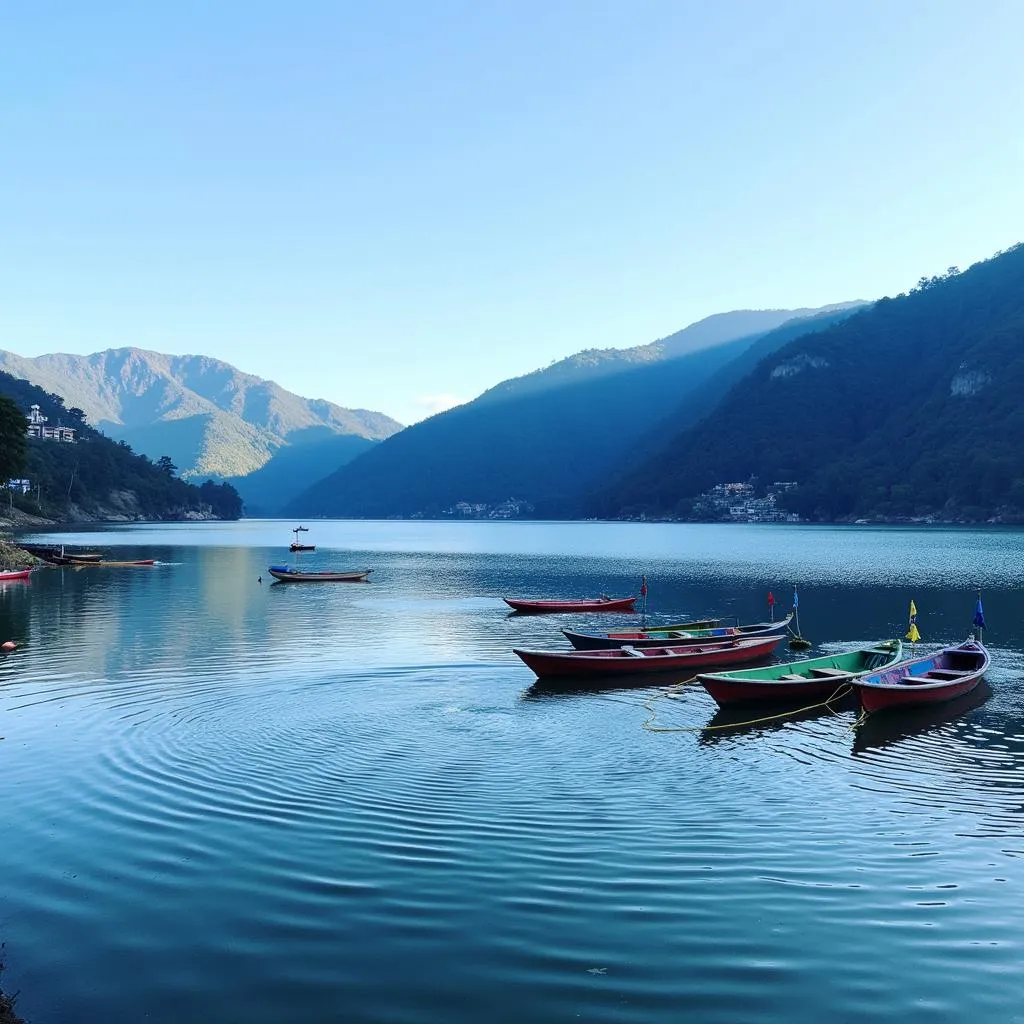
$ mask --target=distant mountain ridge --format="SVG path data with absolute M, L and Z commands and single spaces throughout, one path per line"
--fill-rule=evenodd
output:
M 588 506 L 591 515 L 612 518 L 691 516 L 700 506 L 700 495 L 717 484 L 755 480 L 760 488 L 779 480 L 798 485 L 784 494 L 784 505 L 807 519 L 829 521 L 854 518 L 1024 521 L 1024 271 L 1023 243 L 966 270 L 924 279 L 908 294 L 885 298 L 824 330 L 796 337 L 758 362 L 700 422 L 663 436 L 660 448 L 628 469 Z
M 245 477 L 268 465 L 283 448 L 337 436 L 356 438 L 372 444 L 396 433 L 402 426 L 382 413 L 359 409 L 346 409 L 324 400 L 302 398 L 269 381 L 244 372 L 224 362 L 205 356 L 174 356 L 128 347 L 86 355 L 52 354 L 31 358 L 0 350 L 0 369 L 62 396 L 68 408 L 81 408 L 92 426 L 154 459 L 169 454 L 183 478 L 232 478 L 245 498 Z M 284 491 L 311 483 L 309 478 L 277 481 Z M 322 466 L 325 474 L 336 467 L 337 463 Z M 348 457 L 364 447 L 356 444 Z M 340 446 L 338 458 L 346 457 Z
M 285 511 L 297 515 L 369 517 L 439 515 L 458 502 L 497 503 L 513 498 L 534 505 L 568 502 L 605 475 L 618 474 L 637 457 L 636 443 L 683 403 L 694 398 L 707 381 L 774 328 L 793 321 L 792 311 L 772 310 L 718 314 L 658 342 L 629 349 L 582 352 L 545 369 L 496 385 L 473 401 L 413 425 L 356 458 L 297 497 Z

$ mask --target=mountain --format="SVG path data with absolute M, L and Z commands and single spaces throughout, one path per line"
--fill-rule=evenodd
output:
M 51 426 L 60 423 L 75 430 L 73 442 L 28 438 L 21 478 L 30 482 L 28 494 L 7 490 L 4 501 L 9 508 L 56 520 L 117 519 L 175 520 L 201 518 L 238 519 L 242 510 L 241 498 L 230 485 L 205 481 L 200 487 L 180 479 L 167 468 L 131 451 L 129 447 L 106 437 L 82 421 L 79 409 L 67 408 L 62 397 L 0 371 L 0 394 L 12 402 L 11 413 L 26 415 L 35 404 Z
M 695 513 L 694 498 L 717 484 L 755 479 L 761 489 L 775 481 L 797 482 L 784 498 L 787 505 L 808 518 L 826 520 L 857 518 L 1024 519 L 1024 342 L 1024 244 L 968 269 L 922 280 L 911 293 L 881 300 L 838 324 L 794 340 L 757 364 L 700 423 L 667 438 L 660 451 L 615 482 L 591 507 L 591 514 L 611 516 L 662 515 L 686 517 Z
M 548 368 L 497 385 L 473 401 L 406 428 L 311 487 L 286 507 L 287 514 L 368 517 L 440 515 L 459 502 L 495 504 L 512 499 L 531 504 L 566 502 L 632 457 L 634 444 L 731 361 L 739 357 L 769 329 L 791 319 L 791 311 L 744 311 L 712 317 L 658 342 L 629 349 L 579 353 Z
M 132 348 L 121 348 L 85 356 L 58 354 L 27 358 L 0 350 L 0 369 L 61 395 L 69 407 L 82 409 L 92 426 L 154 459 L 168 454 L 184 478 L 209 477 L 240 481 L 283 457 L 284 468 L 273 473 L 279 506 L 295 491 L 340 463 L 324 464 L 310 476 L 297 476 L 287 471 L 287 465 L 302 465 L 287 449 L 333 435 L 373 444 L 397 432 L 402 426 L 382 413 L 342 408 L 327 401 L 304 399 L 273 383 L 240 371 L 226 363 L 203 356 L 173 356 Z M 339 460 L 366 448 L 365 444 L 338 445 Z

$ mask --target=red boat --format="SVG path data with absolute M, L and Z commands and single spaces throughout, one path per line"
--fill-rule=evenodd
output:
M 850 680 L 856 690 L 863 710 L 869 712 L 934 704 L 951 700 L 973 690 L 980 682 L 990 663 L 990 656 L 981 642 L 971 639 L 959 645 L 945 648 L 931 655 L 901 662 L 885 670 Z
M 612 675 L 635 673 L 642 674 L 669 672 L 686 675 L 699 668 L 712 665 L 741 664 L 769 656 L 783 638 L 777 637 L 736 640 L 697 646 L 650 648 L 640 649 L 628 646 L 603 650 L 541 651 L 517 649 L 512 650 L 538 677 Z
M 603 596 L 593 599 L 569 600 L 524 600 L 504 598 L 505 603 L 518 612 L 527 613 L 600 611 L 633 611 L 636 601 L 636 597 L 616 598 Z
M 25 580 L 29 579 L 31 571 L 29 568 L 24 570 L 0 571 L 0 582 L 19 580 Z

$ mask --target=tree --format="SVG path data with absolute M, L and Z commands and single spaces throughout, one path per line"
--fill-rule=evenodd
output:
M 157 468 L 169 476 L 173 476 L 176 472 L 177 468 L 168 455 L 161 455 L 155 464 Z
M 0 480 L 4 481 L 21 476 L 24 470 L 27 447 L 26 435 L 27 425 L 27 418 L 15 402 L 4 396 L 0 396 Z

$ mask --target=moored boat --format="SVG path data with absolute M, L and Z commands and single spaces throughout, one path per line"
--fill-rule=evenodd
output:
M 353 571 L 302 571 L 294 569 L 286 565 L 270 566 L 267 571 L 277 580 L 281 582 L 365 582 L 373 569 Z
M 82 559 L 70 556 L 65 564 L 78 568 L 93 567 L 125 567 L 152 566 L 156 564 L 156 559 L 128 560 L 104 560 Z
M 514 653 L 539 677 L 641 674 L 664 672 L 688 673 L 697 668 L 720 664 L 741 664 L 769 656 L 780 641 L 781 636 L 749 639 L 728 639 L 723 642 L 697 646 L 646 648 L 624 647 L 592 651 L 547 651 L 512 649 Z
M 576 650 L 595 650 L 613 648 L 628 644 L 635 647 L 680 646 L 713 642 L 717 639 L 781 636 L 787 631 L 792 618 L 791 614 L 778 622 L 752 624 L 743 626 L 718 626 L 683 629 L 675 627 L 659 627 L 643 630 L 626 630 L 610 632 L 585 632 L 561 630 Z
M 971 692 L 980 682 L 991 661 L 988 651 L 979 640 L 970 639 L 960 644 L 944 648 L 931 654 L 900 662 L 881 671 L 862 676 L 852 681 L 864 712 L 871 712 L 941 703 Z
M 762 667 L 715 673 L 702 673 L 696 678 L 721 707 L 734 705 L 827 699 L 862 674 L 876 671 L 898 662 L 902 655 L 902 641 L 888 640 L 858 650 Z
M 302 532 L 308 532 L 308 527 L 300 526 L 292 530 L 295 536 L 294 541 L 290 543 L 289 548 L 290 552 L 309 551 L 315 551 L 315 545 L 301 543 L 298 535 Z
M 32 569 L 25 569 L 23 570 L 14 570 L 0 571 L 0 582 L 20 580 L 25 580 L 29 579 Z
M 572 600 L 530 600 L 502 598 L 516 612 L 535 613 L 591 611 L 633 611 L 636 601 L 636 597 L 613 598 L 602 595 L 600 598 Z

